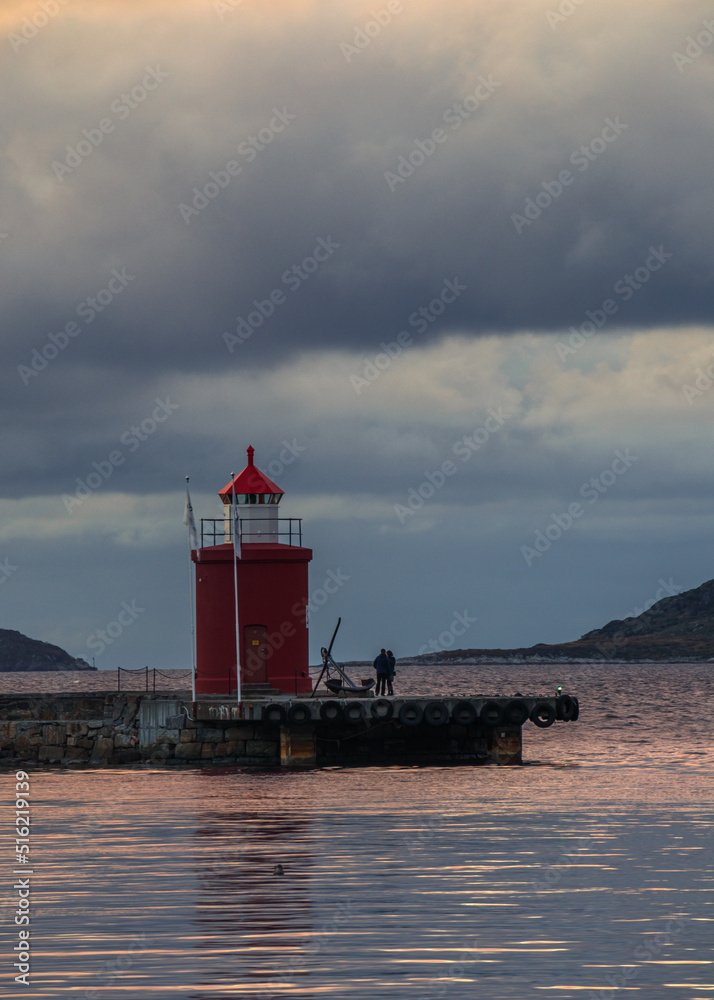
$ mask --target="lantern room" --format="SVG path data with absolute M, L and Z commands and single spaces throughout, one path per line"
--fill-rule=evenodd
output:
M 241 543 L 278 542 L 278 505 L 285 493 L 254 465 L 254 449 L 251 445 L 247 450 L 248 464 L 245 469 L 220 491 L 219 495 L 224 505 L 224 541 L 230 541 L 232 537 L 231 528 L 235 515 L 235 507 L 239 508 Z
M 196 691 L 197 695 L 220 695 L 247 698 L 253 693 L 271 690 L 284 694 L 302 694 L 310 691 L 308 633 L 306 611 L 308 600 L 308 567 L 313 551 L 302 546 L 301 519 L 279 517 L 279 505 L 285 493 L 254 464 L 255 449 L 247 448 L 248 465 L 217 493 L 223 505 L 223 518 L 200 518 L 200 547 L 191 553 L 195 564 L 196 636 Z

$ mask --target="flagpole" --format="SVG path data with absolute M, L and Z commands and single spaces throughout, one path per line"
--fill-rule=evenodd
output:
M 191 612 L 191 641 L 192 663 L 192 701 L 196 702 L 196 646 L 195 623 L 194 578 L 193 563 L 191 556 L 193 539 L 192 534 L 195 534 L 195 524 L 190 500 L 189 489 L 189 477 L 186 475 L 187 507 L 186 517 L 189 546 L 189 585 Z
M 237 703 L 241 702 L 241 667 L 240 642 L 238 587 L 238 573 L 237 569 L 239 536 L 240 529 L 234 473 L 231 472 L 232 491 L 233 503 L 232 518 L 234 577 L 235 607 L 236 658 Z

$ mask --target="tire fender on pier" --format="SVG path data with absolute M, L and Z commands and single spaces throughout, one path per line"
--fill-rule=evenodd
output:
M 288 708 L 287 718 L 290 723 L 297 726 L 305 725 L 312 721 L 311 707 L 303 702 L 296 702 Z
M 394 711 L 394 706 L 388 699 L 382 698 L 372 700 L 370 707 L 370 714 L 372 719 L 379 721 L 388 721 L 393 717 Z
M 451 717 L 453 722 L 463 726 L 467 726 L 475 722 L 478 716 L 475 706 L 470 701 L 462 700 L 456 703 L 453 708 Z
M 278 725 L 285 723 L 286 715 L 284 706 L 278 703 L 269 703 L 262 711 L 261 719 L 264 723 Z
M 562 695 L 556 699 L 556 718 L 561 721 L 573 721 L 575 716 L 576 710 L 575 700 L 570 695 Z
M 344 706 L 343 711 L 343 716 L 345 721 L 350 724 L 357 724 L 365 720 L 365 712 L 362 703 L 355 701 L 351 701 Z
M 492 699 L 485 702 L 481 708 L 479 715 L 480 722 L 492 727 L 502 724 L 504 718 L 504 714 L 500 705 Z
M 416 702 L 406 702 L 400 707 L 399 714 L 399 719 L 405 726 L 418 726 L 423 720 L 424 716 L 424 712 L 421 706 Z
M 532 710 L 530 714 L 530 719 L 538 728 L 548 728 L 553 724 L 556 718 L 556 712 L 554 707 L 548 702 L 537 702 Z
M 449 720 L 449 712 L 447 707 L 443 702 L 433 701 L 427 704 L 424 709 L 424 720 L 431 726 L 440 726 L 446 724 Z
M 529 718 L 529 711 L 526 702 L 521 699 L 511 699 L 505 706 L 503 713 L 506 722 L 511 725 L 523 725 Z
M 320 718 L 324 721 L 338 723 L 343 720 L 343 709 L 339 702 L 335 700 L 330 700 L 322 703 L 320 707 Z

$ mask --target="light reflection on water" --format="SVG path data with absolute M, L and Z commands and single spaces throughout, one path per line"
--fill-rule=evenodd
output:
M 193 1000 L 343 997 L 352 1000 L 400 996 L 438 998 L 610 997 L 625 988 L 647 1000 L 697 1000 L 714 992 L 711 952 L 714 893 L 710 848 L 714 767 L 710 743 L 713 678 L 707 665 L 675 668 L 499 668 L 498 680 L 474 684 L 465 670 L 443 671 L 441 684 L 455 690 L 546 692 L 560 683 L 581 696 L 582 714 L 579 723 L 525 731 L 525 758 L 541 765 L 518 768 L 334 768 L 303 773 L 241 772 L 235 768 L 171 771 L 153 769 L 33 773 L 33 984 L 23 996 L 114 998 L 184 997 Z M 401 671 L 402 692 L 428 691 L 428 677 Z M 286 875 L 272 874 L 278 862 Z

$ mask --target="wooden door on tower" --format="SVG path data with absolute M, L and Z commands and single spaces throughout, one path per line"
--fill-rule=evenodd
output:
M 244 629 L 244 654 L 242 682 L 245 684 L 264 683 L 268 681 L 267 663 L 268 657 L 268 635 L 267 626 L 261 625 L 246 625 Z

